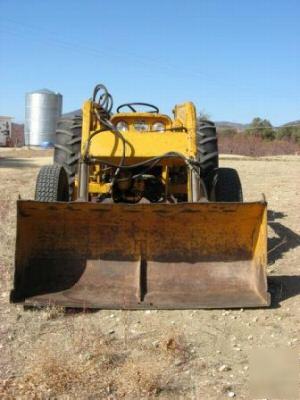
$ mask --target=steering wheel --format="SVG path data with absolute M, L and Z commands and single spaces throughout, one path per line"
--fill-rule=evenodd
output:
M 152 110 L 146 112 L 155 113 L 159 113 L 159 108 L 153 105 L 148 103 L 136 102 L 134 103 L 125 103 L 119 106 L 118 107 L 116 111 L 118 113 L 122 112 L 120 110 L 125 107 L 129 108 L 132 112 L 136 113 L 137 111 L 134 106 L 143 106 L 148 107 Z

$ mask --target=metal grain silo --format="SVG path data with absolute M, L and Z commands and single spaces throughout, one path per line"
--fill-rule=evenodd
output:
M 55 135 L 57 120 L 61 115 L 62 111 L 62 95 L 46 89 L 34 91 L 26 94 L 25 105 L 25 144 L 30 146 L 53 145 L 55 142 Z

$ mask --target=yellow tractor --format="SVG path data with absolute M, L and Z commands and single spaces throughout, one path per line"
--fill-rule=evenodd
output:
M 90 100 L 84 103 L 81 115 L 58 121 L 53 165 L 43 166 L 37 177 L 35 200 L 19 200 L 17 204 L 17 232 L 14 288 L 11 293 L 11 301 L 33 305 L 57 304 L 68 307 L 141 309 L 160 308 L 164 309 L 246 307 L 268 306 L 270 302 L 266 279 L 267 233 L 266 204 L 265 200 L 249 203 L 243 202 L 241 183 L 237 172 L 230 168 L 219 168 L 216 129 L 211 121 L 197 121 L 195 106 L 190 102 L 174 106 L 172 118 L 159 112 L 156 106 L 145 103 L 129 103 L 121 105 L 112 113 L 112 97 L 103 85 L 97 85 Z

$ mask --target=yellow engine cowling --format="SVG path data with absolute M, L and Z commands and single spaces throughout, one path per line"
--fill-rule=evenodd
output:
M 174 107 L 174 119 L 162 114 L 144 113 L 122 113 L 116 114 L 111 117 L 111 122 L 115 124 L 122 120 L 127 122 L 129 127 L 128 131 L 122 133 L 126 142 L 126 164 L 130 165 L 150 158 L 162 155 L 169 152 L 177 152 L 186 157 L 196 159 L 197 155 L 196 140 L 196 112 L 193 103 L 188 102 Z M 83 155 L 88 147 L 90 157 L 101 158 L 101 160 L 118 164 L 120 162 L 123 152 L 122 142 L 110 130 L 103 130 L 103 128 L 95 118 L 93 111 L 95 106 L 92 101 L 86 101 L 83 106 L 82 148 L 81 149 Z M 90 177 L 89 181 L 88 192 L 92 194 L 101 194 L 109 192 L 110 186 L 100 180 L 101 171 L 97 165 L 91 168 L 89 173 Z M 185 165 L 184 161 L 180 158 L 173 158 L 163 159 L 159 165 L 163 167 L 162 177 L 167 183 L 168 167 Z M 166 188 L 170 194 L 175 191 L 182 193 L 185 192 L 189 200 L 191 200 L 192 194 L 192 182 L 191 171 L 187 170 L 188 177 L 186 186 Z M 134 129 L 134 122 L 141 120 L 146 121 L 149 127 L 149 131 L 140 132 Z M 151 126 L 156 122 L 164 122 L 166 129 L 162 132 L 154 132 L 150 130 Z M 99 130 L 102 130 L 100 134 L 93 135 Z M 78 181 L 76 178 L 76 186 L 78 186 Z

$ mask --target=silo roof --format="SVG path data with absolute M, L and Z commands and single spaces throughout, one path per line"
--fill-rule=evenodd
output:
M 49 90 L 49 89 L 44 88 L 42 89 L 34 90 L 34 91 L 27 93 L 30 94 L 52 94 L 56 95 L 60 94 L 60 93 Z

